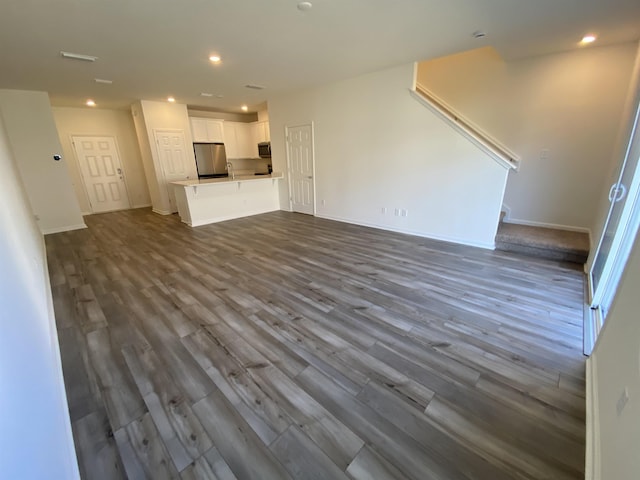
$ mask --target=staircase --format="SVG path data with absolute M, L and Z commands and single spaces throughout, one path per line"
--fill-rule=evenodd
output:
M 495 239 L 495 250 L 507 251 L 540 258 L 584 264 L 588 257 L 590 245 L 588 233 L 541 227 L 528 226 L 508 223 L 503 223 L 504 215 L 503 211 Z M 410 90 L 411 95 L 438 115 L 460 133 L 506 169 L 518 171 L 520 160 L 517 155 L 489 135 L 476 125 L 458 113 L 441 99 L 422 85 L 416 82 L 415 87 Z
M 495 241 L 495 250 L 507 251 L 540 258 L 584 264 L 588 257 L 590 245 L 587 233 L 541 227 L 537 227 L 506 223 L 500 221 Z

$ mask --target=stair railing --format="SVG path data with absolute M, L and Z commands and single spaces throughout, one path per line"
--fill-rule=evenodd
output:
M 449 123 L 457 130 L 500 164 L 507 168 L 518 170 L 520 162 L 520 158 L 485 132 L 484 132 L 470 121 L 459 114 L 441 99 L 420 84 L 416 84 L 415 90 L 410 88 L 410 93 L 419 101 L 440 116 Z

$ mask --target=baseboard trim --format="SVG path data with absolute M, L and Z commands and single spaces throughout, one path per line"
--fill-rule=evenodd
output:
M 503 203 L 501 207 L 501 212 L 505 212 L 505 215 L 503 221 L 508 220 L 510 219 L 511 215 L 511 208 L 507 205 Z
M 152 211 L 157 214 L 162 215 L 171 215 L 173 212 L 170 211 L 160 210 L 153 208 L 152 207 Z
M 597 412 L 598 410 L 597 367 L 592 356 L 586 362 L 586 435 L 585 458 L 585 480 L 600 480 L 600 463 L 600 432 Z
M 131 209 L 146 208 L 150 207 L 153 205 L 150 203 L 147 203 L 143 204 L 139 204 L 131 206 Z
M 440 236 L 406 229 L 392 228 L 386 225 L 364 222 L 346 218 L 316 213 L 315 217 L 372 228 L 399 233 L 416 236 L 424 238 L 469 246 L 491 250 L 495 250 L 495 244 L 493 243 L 471 242 L 466 240 L 453 237 Z
M 41 232 L 44 235 L 59 233 L 87 228 L 87 225 L 84 223 L 80 224 L 72 225 L 70 226 L 58 227 L 50 229 L 42 229 Z

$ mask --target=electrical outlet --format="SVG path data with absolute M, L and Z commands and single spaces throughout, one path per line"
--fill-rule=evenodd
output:
M 619 417 L 627 404 L 629 399 L 628 387 L 625 387 L 621 394 L 620 395 L 619 399 L 618 399 L 616 407 L 617 414 Z
M 321 200 L 321 205 L 324 206 L 325 206 L 326 203 L 324 199 Z

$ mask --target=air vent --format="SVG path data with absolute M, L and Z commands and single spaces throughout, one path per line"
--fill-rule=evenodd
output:
M 259 85 L 252 84 L 248 84 L 244 86 L 250 89 L 261 90 L 266 88 L 266 87 Z

